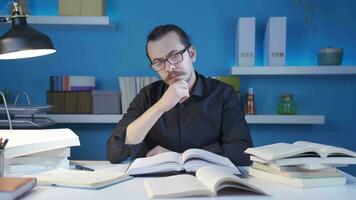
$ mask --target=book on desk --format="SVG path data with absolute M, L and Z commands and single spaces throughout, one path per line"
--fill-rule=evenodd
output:
M 303 141 L 299 141 L 292 144 L 284 143 L 278 143 L 252 148 L 248 148 L 245 152 L 251 154 L 251 160 L 254 162 L 252 166 L 249 170 L 250 175 L 260 178 L 294 186 L 306 188 L 311 187 L 334 186 L 339 185 L 343 185 L 346 183 L 346 179 L 340 171 L 335 167 L 342 166 L 346 166 L 349 164 L 356 164 L 356 152 L 344 148 L 333 146 L 309 142 Z
M 130 166 L 127 171 L 130 175 L 139 176 L 153 175 L 174 174 L 181 172 L 185 172 L 192 173 L 196 172 L 200 167 L 205 166 L 219 166 L 225 168 L 233 174 L 241 174 L 238 168 L 227 158 L 202 149 L 188 149 L 181 154 L 176 152 L 169 152 L 161 153 L 151 157 L 139 158 L 135 159 L 133 163 Z
M 265 195 L 265 192 L 261 189 L 241 178 L 231 173 L 230 171 L 223 167 L 213 166 L 204 166 L 206 167 L 199 168 L 196 172 L 196 178 L 192 175 L 188 174 L 176 175 L 166 177 L 156 178 L 146 178 L 144 181 L 145 188 L 147 193 L 150 198 L 164 198 L 181 197 L 204 196 L 217 196 L 218 192 L 226 188 L 233 189 L 239 191 L 247 191 L 258 194 Z
M 3 200 L 10 200 L 15 199 L 20 196 L 23 195 L 29 191 L 36 186 L 36 179 L 34 178 L 30 178 L 12 177 L 0 177 L 0 199 Z
M 99 189 L 121 182 L 128 180 L 132 178 L 126 173 L 114 173 L 111 171 L 106 171 L 105 169 L 92 171 L 80 170 L 68 169 L 61 168 L 50 171 L 30 176 L 36 177 L 38 185 L 45 186 L 56 186 L 77 188 L 88 189 Z

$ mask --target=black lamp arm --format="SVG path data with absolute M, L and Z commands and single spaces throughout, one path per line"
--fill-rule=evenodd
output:
M 4 23 L 8 21 L 8 18 L 6 17 L 0 17 L 0 23 Z

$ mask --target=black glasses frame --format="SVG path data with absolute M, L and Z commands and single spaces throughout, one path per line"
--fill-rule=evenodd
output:
M 160 61 L 157 63 L 152 63 L 152 60 L 150 63 L 150 67 L 153 71 L 157 72 L 160 71 L 166 67 L 166 62 L 168 62 L 172 65 L 182 62 L 184 59 L 183 55 L 185 52 L 186 51 L 192 46 L 190 45 L 187 46 L 183 49 L 169 56 L 161 61 Z M 180 55 L 180 57 L 179 61 L 175 61 L 173 62 L 169 59 L 175 56 L 178 56 L 176 55 Z M 162 67 L 154 67 L 155 64 L 160 64 L 158 63 L 163 63 Z

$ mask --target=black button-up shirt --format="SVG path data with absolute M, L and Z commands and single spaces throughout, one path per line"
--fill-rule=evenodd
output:
M 249 155 L 243 153 L 245 149 L 252 146 L 252 142 L 247 124 L 245 120 L 244 115 L 240 108 L 240 103 L 232 87 L 217 80 L 208 78 L 196 73 L 196 82 L 191 91 L 190 98 L 181 104 L 178 104 L 170 110 L 161 116 L 148 133 L 142 143 L 135 145 L 126 145 L 125 143 L 127 126 L 139 117 L 162 97 L 168 87 L 163 81 L 157 81 L 143 88 L 131 103 L 127 111 L 110 137 L 107 143 L 107 159 L 113 163 L 120 162 L 125 159 L 131 154 L 132 158 L 144 157 L 148 151 L 158 145 L 175 152 L 182 152 L 190 148 L 201 148 L 227 157 L 236 165 L 250 165 Z

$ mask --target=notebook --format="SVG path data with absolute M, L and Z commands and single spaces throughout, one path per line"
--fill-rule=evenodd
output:
M 11 200 L 16 198 L 24 194 L 34 188 L 36 184 L 36 180 L 35 178 L 31 178 L 11 177 L 0 177 L 0 199 L 3 200 Z
M 50 185 L 54 186 L 71 187 L 78 188 L 95 189 L 99 189 L 111 185 L 127 180 L 131 178 L 128 174 L 122 173 L 115 173 L 108 171 L 102 170 L 90 171 L 76 170 L 61 168 L 54 170 L 35 175 L 33 176 L 37 178 L 38 185 L 46 186 Z

